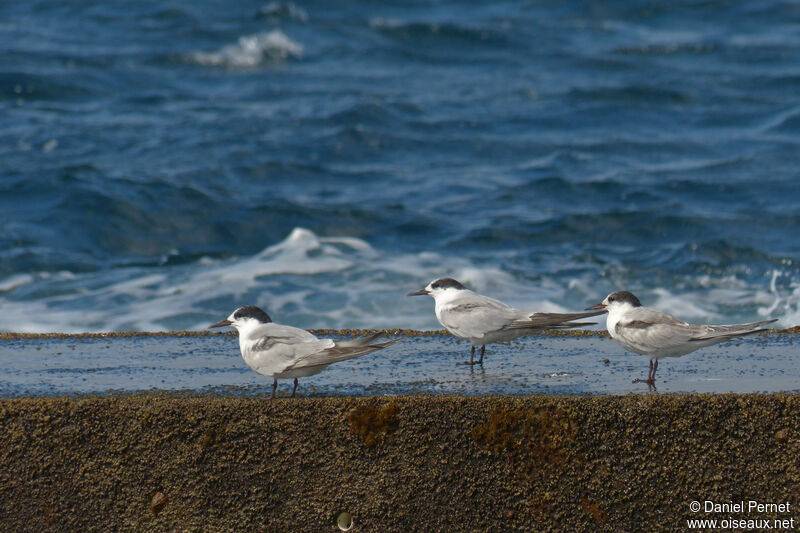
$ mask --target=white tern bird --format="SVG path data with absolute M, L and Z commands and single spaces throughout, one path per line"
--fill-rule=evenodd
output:
M 364 355 L 389 346 L 403 339 L 402 338 L 371 344 L 384 334 L 382 332 L 351 340 L 341 340 L 321 339 L 306 330 L 274 323 L 266 312 L 255 306 L 245 306 L 237 309 L 226 319 L 209 326 L 209 328 L 232 326 L 238 330 L 240 350 L 243 358 L 249 367 L 259 374 L 273 377 L 273 387 L 271 399 L 275 397 L 278 379 L 294 378 L 293 398 L 298 384 L 298 378 L 314 375 L 325 369 L 330 364 Z
M 435 299 L 435 313 L 438 320 L 451 334 L 468 340 L 472 343 L 469 365 L 482 364 L 486 344 L 509 341 L 521 336 L 538 333 L 548 329 L 563 329 L 596 324 L 592 322 L 572 322 L 575 320 L 598 315 L 606 311 L 601 311 L 574 313 L 533 313 L 513 308 L 495 299 L 475 293 L 453 278 L 440 278 L 431 282 L 423 289 L 408 293 L 407 296 L 430 295 Z M 475 347 L 481 345 L 481 352 L 479 361 L 474 361 Z
M 650 360 L 648 378 L 640 381 L 654 385 L 659 358 L 682 356 L 698 349 L 737 337 L 762 331 L 758 327 L 777 321 L 773 319 L 746 324 L 724 325 L 692 325 L 663 312 L 643 306 L 635 295 L 627 291 L 616 291 L 607 296 L 603 302 L 587 309 L 603 309 L 608 311 L 607 322 L 607 329 L 611 337 L 622 345 L 626 350 L 647 356 Z

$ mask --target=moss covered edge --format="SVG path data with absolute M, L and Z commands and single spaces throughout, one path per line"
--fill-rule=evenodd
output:
M 75 339 L 145 337 L 192 337 L 215 336 L 231 336 L 236 335 L 236 331 L 187 331 L 141 332 L 129 332 L 65 333 L 42 333 L 0 332 L 0 340 L 37 339 Z M 310 329 L 315 335 L 338 336 L 362 336 L 380 332 L 386 335 L 414 337 L 446 336 L 450 334 L 445 330 L 382 329 Z M 606 330 L 577 330 L 549 330 L 542 332 L 542 335 L 557 337 L 609 337 Z M 800 325 L 789 328 L 783 329 L 766 329 L 759 333 L 763 338 L 772 335 L 800 335 Z

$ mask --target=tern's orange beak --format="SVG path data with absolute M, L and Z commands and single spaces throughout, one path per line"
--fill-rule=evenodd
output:
M 606 308 L 607 307 L 603 304 L 601 303 L 590 307 L 588 307 L 584 310 L 596 310 L 600 309 L 601 310 L 605 310 Z
M 226 319 L 211 325 L 207 327 L 209 328 L 208 329 L 220 327 L 228 326 L 232 324 L 231 320 Z

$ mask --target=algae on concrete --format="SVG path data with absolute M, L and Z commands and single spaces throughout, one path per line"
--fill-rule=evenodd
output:
M 692 500 L 723 502 L 753 499 L 765 503 L 790 502 L 792 513 L 752 513 L 733 517 L 755 519 L 792 518 L 800 489 L 800 396 L 792 394 L 474 397 L 434 396 L 304 398 L 269 401 L 253 398 L 148 394 L 116 396 L 0 400 L 0 530 L 10 531 L 337 531 L 336 518 L 349 512 L 355 531 L 588 531 L 684 531 L 690 518 L 724 518 L 689 511 Z M 353 412 L 369 415 L 364 420 L 384 419 L 373 428 L 381 445 L 367 446 L 361 431 L 353 432 L 351 418 Z

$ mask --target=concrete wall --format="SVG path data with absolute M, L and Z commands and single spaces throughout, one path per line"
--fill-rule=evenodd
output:
M 687 518 L 792 519 L 800 493 L 800 395 L 633 395 L 618 397 L 475 397 L 425 396 L 267 400 L 208 396 L 153 395 L 75 398 L 27 398 L 0 401 L 0 531 L 337 531 L 336 518 L 340 512 L 351 512 L 355 531 L 580 531 L 687 530 Z M 692 513 L 689 502 L 756 500 L 762 503 L 790 503 L 790 512 Z M 151 499 L 160 491 L 166 500 L 157 516 L 151 508 Z

